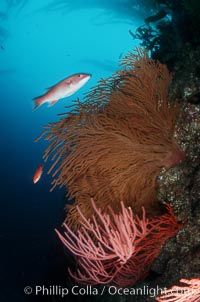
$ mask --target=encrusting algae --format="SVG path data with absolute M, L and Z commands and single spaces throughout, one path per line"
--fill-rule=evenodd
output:
M 162 168 L 168 169 L 182 162 L 185 156 L 175 139 L 175 125 L 181 110 L 180 104 L 170 104 L 168 100 L 168 94 L 171 76 L 166 66 L 154 60 L 150 59 L 145 51 L 138 49 L 136 53 L 129 53 L 121 62 L 122 69 L 114 74 L 108 79 L 100 81 L 97 87 L 93 88 L 87 95 L 84 102 L 76 101 L 69 112 L 65 113 L 59 121 L 48 125 L 43 133 L 51 143 L 44 155 L 45 160 L 52 156 L 53 164 L 49 172 L 55 169 L 53 175 L 52 190 L 56 186 L 65 186 L 68 191 L 67 199 L 75 199 L 74 205 L 68 206 L 67 224 L 75 229 L 79 225 L 77 204 L 85 217 L 90 217 L 93 212 L 90 202 L 91 197 L 95 199 L 96 205 L 104 211 L 109 204 L 115 212 L 120 212 L 120 201 L 123 201 L 125 206 L 131 206 L 136 213 L 144 206 L 148 210 L 157 201 L 157 180 Z

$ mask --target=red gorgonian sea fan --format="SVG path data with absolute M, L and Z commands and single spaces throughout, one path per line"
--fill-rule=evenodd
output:
M 96 215 L 93 215 L 91 219 L 86 219 L 78 206 L 77 209 L 81 219 L 81 227 L 76 233 L 72 231 L 68 225 L 64 224 L 65 231 L 63 236 L 56 230 L 59 237 L 63 243 L 76 257 L 77 262 L 79 269 L 75 272 L 69 271 L 70 275 L 78 282 L 85 285 L 106 284 L 112 282 L 121 287 L 126 287 L 131 286 L 148 275 L 151 264 L 157 256 L 166 240 L 175 235 L 180 227 L 176 220 L 173 212 L 169 205 L 166 205 L 168 213 L 164 214 L 159 217 L 148 219 L 146 217 L 144 207 L 142 218 L 134 214 L 131 208 L 126 208 L 121 201 L 121 213 L 117 216 L 109 206 L 108 213 L 103 213 L 96 206 L 92 199 L 92 206 Z
M 180 149 L 174 136 L 175 125 L 180 113 L 181 105 L 168 102 L 168 94 L 171 76 L 166 66 L 149 58 L 146 52 L 140 49 L 135 53 L 129 53 L 122 62 L 122 69 L 105 80 L 100 80 L 99 84 L 90 91 L 83 102 L 77 100 L 72 107 L 70 112 L 65 112 L 59 121 L 46 125 L 44 133 L 50 144 L 44 155 L 45 160 L 52 157 L 53 163 L 49 173 L 54 170 L 53 175 L 52 189 L 56 186 L 66 186 L 68 194 L 68 199 L 75 199 L 74 204 L 69 209 L 67 216 L 67 223 L 75 229 L 78 227 L 79 222 L 78 217 L 77 204 L 86 217 L 90 217 L 94 211 L 90 204 L 90 197 L 94 198 L 97 205 L 103 210 L 107 210 L 107 206 L 111 205 L 114 211 L 119 212 L 121 207 L 119 200 L 123 200 L 125 206 L 131 206 L 136 213 L 143 206 L 150 212 L 157 199 L 157 179 L 163 166 L 168 169 L 184 160 L 184 154 Z
M 164 295 L 160 297 L 156 298 L 156 301 L 161 302 L 200 302 L 200 278 L 196 278 L 189 280 L 185 279 L 181 279 L 180 282 L 183 283 L 181 286 L 174 286 L 171 288 L 165 291 Z

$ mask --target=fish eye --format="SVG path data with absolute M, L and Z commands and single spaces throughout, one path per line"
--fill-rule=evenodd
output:
M 78 77 L 82 77 L 82 74 L 78 74 Z

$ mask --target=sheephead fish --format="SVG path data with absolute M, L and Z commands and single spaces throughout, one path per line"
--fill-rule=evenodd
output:
M 40 179 L 43 172 L 43 165 L 39 165 L 34 174 L 33 179 L 33 183 L 36 184 Z
M 35 105 L 34 109 L 38 108 L 40 106 L 45 103 L 49 103 L 49 106 L 54 105 L 57 101 L 61 99 L 72 95 L 73 94 L 83 86 L 91 77 L 91 75 L 81 73 L 83 74 L 75 74 L 68 77 L 51 87 L 47 88 L 48 90 L 44 95 L 34 98 Z

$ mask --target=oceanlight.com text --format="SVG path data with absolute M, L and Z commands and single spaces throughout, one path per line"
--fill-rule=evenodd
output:
M 105 286 L 107 285 L 97 287 L 91 286 L 82 287 L 77 285 L 69 288 L 58 285 L 44 286 L 46 285 L 36 285 L 35 287 L 27 286 L 24 288 L 24 292 L 26 295 L 45 296 L 59 296 L 63 298 L 69 294 L 77 296 L 86 296 L 84 295 L 94 296 L 107 294 L 112 296 L 117 295 L 126 296 L 130 295 L 131 296 L 145 296 L 154 297 L 164 295 L 167 289 L 168 288 L 161 288 L 158 286 L 155 288 L 148 287 L 148 285 L 138 288 L 120 288 L 113 285 L 111 286 Z M 180 296 L 184 294 L 180 289 L 173 289 L 172 293 L 178 293 Z M 192 289 L 187 289 L 189 290 L 192 296 Z

